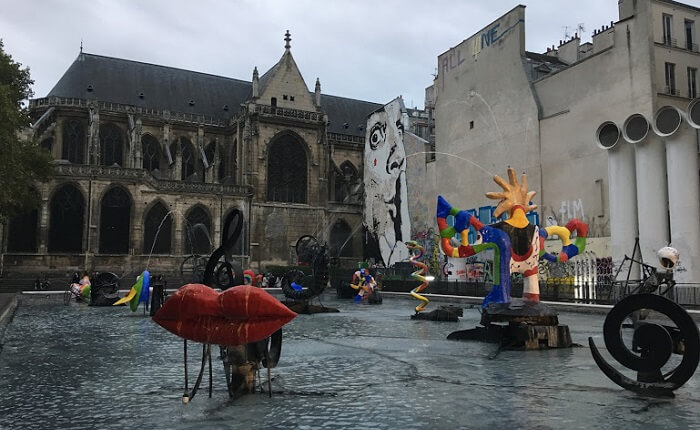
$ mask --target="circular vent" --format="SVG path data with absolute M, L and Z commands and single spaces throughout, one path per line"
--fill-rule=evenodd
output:
M 616 124 L 610 121 L 600 124 L 596 133 L 597 142 L 600 147 L 604 149 L 611 149 L 618 143 L 620 136 L 620 131 Z
M 688 122 L 693 128 L 700 129 L 700 98 L 695 98 L 690 104 L 688 108 Z
M 664 106 L 658 110 L 654 120 L 653 127 L 656 134 L 662 137 L 666 137 L 672 135 L 678 130 L 682 123 L 682 116 L 680 112 L 677 108 L 670 106 Z
M 633 114 L 624 123 L 622 132 L 624 139 L 630 143 L 638 143 L 645 139 L 649 130 L 649 123 L 643 115 L 639 114 Z

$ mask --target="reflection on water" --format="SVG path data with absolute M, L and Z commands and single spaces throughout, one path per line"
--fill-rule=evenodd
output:
M 92 308 L 78 305 L 64 306 L 58 300 L 23 297 L 0 354 L 0 378 L 5 388 L 0 404 L 0 428 L 168 428 L 366 428 L 389 429 L 433 428 L 632 428 L 638 426 L 672 428 L 700 428 L 700 418 L 695 412 L 699 400 L 697 375 L 676 392 L 677 398 L 669 401 L 645 400 L 614 385 L 598 370 L 587 347 L 559 350 L 521 352 L 503 351 L 493 360 L 494 345 L 444 340 L 451 331 L 477 326 L 480 317 L 476 309 L 467 309 L 459 324 L 409 320 L 413 307 L 411 300 L 386 298 L 379 307 L 326 297 L 323 304 L 340 307 L 340 314 L 300 315 L 285 328 L 282 358 L 273 373 L 273 398 L 258 393 L 233 401 L 228 400 L 221 363 L 214 359 L 214 394 L 208 399 L 206 376 L 198 396 L 188 405 L 181 404 L 184 380 L 182 340 L 160 328 L 140 312 L 133 313 L 123 307 Z M 601 346 L 603 315 L 561 314 L 560 321 L 571 326 L 574 342 L 587 346 L 587 336 L 594 335 Z M 196 370 L 200 349 L 190 344 L 190 373 Z

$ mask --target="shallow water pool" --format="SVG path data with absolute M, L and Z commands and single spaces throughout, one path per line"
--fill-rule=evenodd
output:
M 322 304 L 339 308 L 341 313 L 300 315 L 285 327 L 282 354 L 278 367 L 273 370 L 273 397 L 259 393 L 230 401 L 217 348 L 213 347 L 214 393 L 209 399 L 206 376 L 196 397 L 186 406 L 181 400 L 184 388 L 183 341 L 155 324 L 140 310 L 133 313 L 126 307 L 90 307 L 74 304 L 65 307 L 58 298 L 24 297 L 6 333 L 0 359 L 0 378 L 5 392 L 0 398 L 0 428 L 17 429 L 51 428 L 64 429 L 123 428 L 144 429 L 290 428 L 307 429 L 332 428 L 418 429 L 433 428 L 514 428 L 539 429 L 650 428 L 677 429 L 700 428 L 698 375 L 677 391 L 675 400 L 646 400 L 611 383 L 595 365 L 587 345 L 587 336 L 595 336 L 597 345 L 603 348 L 602 329 L 604 315 L 560 313 L 560 323 L 569 325 L 574 342 L 585 346 L 560 350 L 496 352 L 495 344 L 446 341 L 451 331 L 476 327 L 480 317 L 478 309 L 466 308 L 460 322 L 452 323 L 409 320 L 416 301 L 388 297 L 378 307 L 327 296 Z M 190 387 L 201 356 L 201 346 L 188 342 Z

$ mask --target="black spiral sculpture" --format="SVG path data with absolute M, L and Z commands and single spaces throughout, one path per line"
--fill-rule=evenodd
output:
M 311 276 L 307 276 L 300 270 L 291 270 L 284 274 L 282 280 L 281 285 L 282 291 L 286 298 L 296 301 L 306 301 L 322 294 L 328 284 L 329 274 L 329 264 L 330 260 L 328 254 L 327 247 L 318 243 L 315 237 L 306 235 L 299 238 L 296 244 L 296 251 L 299 261 L 305 263 L 309 263 L 312 271 Z M 293 282 L 303 287 L 301 290 L 295 290 L 292 286 Z
M 599 367 L 608 378 L 625 389 L 647 396 L 662 397 L 674 397 L 673 391 L 680 387 L 692 377 L 700 360 L 700 336 L 697 326 L 689 314 L 679 305 L 659 295 L 653 294 L 635 294 L 625 298 L 615 305 L 607 316 L 603 327 L 605 344 L 612 357 L 625 367 L 637 372 L 637 380 L 630 379 L 613 368 L 601 355 L 592 338 L 588 338 L 593 357 Z M 636 324 L 632 340 L 632 351 L 625 345 L 622 338 L 623 321 L 631 314 L 642 309 L 650 309 L 665 315 L 674 323 L 675 327 L 648 322 L 641 322 Z M 662 375 L 662 368 L 668 361 L 672 354 L 682 355 L 682 361 L 674 368 Z

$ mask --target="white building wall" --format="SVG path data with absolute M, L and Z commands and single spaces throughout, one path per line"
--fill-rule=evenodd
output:
M 428 191 L 434 196 L 441 194 L 455 206 L 465 209 L 497 204 L 483 195 L 488 191 L 501 191 L 492 179 L 495 174 L 505 178 L 507 165 L 528 174 L 530 188 L 540 192 L 538 112 L 523 65 L 524 57 L 524 6 L 518 6 L 473 36 L 438 57 L 438 74 L 434 84 L 436 96 L 436 161 L 429 164 L 428 175 L 434 175 L 437 189 Z M 432 214 L 435 209 L 435 196 L 431 206 Z

